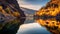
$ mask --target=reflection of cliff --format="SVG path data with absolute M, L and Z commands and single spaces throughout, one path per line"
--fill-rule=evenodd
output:
M 47 3 L 46 6 L 42 7 L 39 11 L 36 12 L 36 14 L 38 17 L 38 19 L 36 21 L 40 23 L 41 25 L 46 27 L 48 30 L 54 34 L 60 34 L 60 0 L 49 0 L 51 1 Z
M 21 7 L 21 10 L 23 10 L 26 16 L 26 19 L 24 23 L 30 23 L 34 22 L 34 17 L 33 17 L 36 11 L 36 10 L 31 9 L 27 8 Z
M 25 17 L 24 12 L 20 9 L 18 4 L 16 0 L 0 0 L 0 34 L 16 34 L 17 30 L 18 30 L 20 25 L 24 23 L 25 19 L 26 18 L 22 18 L 20 17 Z

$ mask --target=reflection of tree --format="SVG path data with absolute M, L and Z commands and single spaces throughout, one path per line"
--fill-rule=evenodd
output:
M 56 19 L 58 21 L 60 21 L 60 14 L 57 14 Z
M 60 34 L 60 0 L 51 0 L 51 1 L 47 3 L 47 5 L 43 7 L 38 11 L 37 10 L 36 14 L 38 17 L 38 19 L 36 21 L 43 26 L 47 28 L 47 30 L 51 32 L 53 34 Z
M 60 34 L 60 28 L 56 27 L 58 26 L 50 27 L 46 26 L 47 30 L 51 32 L 53 34 Z

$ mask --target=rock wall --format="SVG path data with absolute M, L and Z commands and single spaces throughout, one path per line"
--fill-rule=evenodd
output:
M 25 20 L 26 19 L 21 17 L 25 17 L 24 13 L 20 8 L 18 3 L 17 0 L 0 0 L 0 34 L 16 34 L 18 29 L 19 29 L 20 25 L 24 23 Z

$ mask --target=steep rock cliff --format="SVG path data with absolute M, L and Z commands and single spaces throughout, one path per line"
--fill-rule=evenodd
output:
M 16 34 L 18 29 L 19 29 L 19 26 L 24 23 L 25 20 L 26 19 L 21 17 L 25 17 L 24 13 L 20 8 L 18 3 L 17 0 L 0 0 L 0 34 Z

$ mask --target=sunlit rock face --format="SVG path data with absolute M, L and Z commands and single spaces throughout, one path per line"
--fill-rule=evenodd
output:
M 19 29 L 19 26 L 24 23 L 25 20 L 26 19 L 21 17 L 25 17 L 24 13 L 20 8 L 18 3 L 17 0 L 0 0 L 0 34 L 16 34 L 18 29 Z
M 47 29 L 48 30 L 54 34 L 60 34 L 60 0 L 51 0 L 46 4 L 47 5 L 41 8 L 41 9 L 36 12 L 36 17 L 37 15 L 36 20 L 37 22 L 43 26 L 45 26 Z

